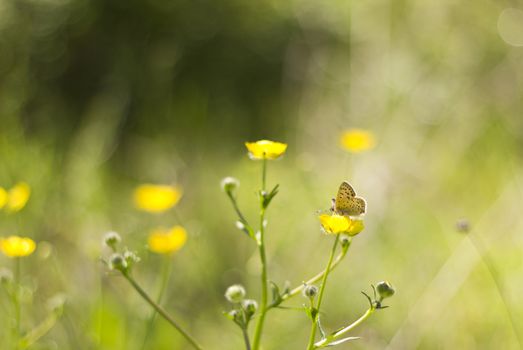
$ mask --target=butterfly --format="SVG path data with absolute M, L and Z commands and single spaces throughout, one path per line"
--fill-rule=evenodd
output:
M 333 201 L 333 208 L 336 213 L 341 215 L 354 216 L 363 215 L 366 211 L 366 201 L 361 197 L 356 196 L 356 192 L 353 188 L 348 182 L 344 181 L 340 186 L 336 197 Z

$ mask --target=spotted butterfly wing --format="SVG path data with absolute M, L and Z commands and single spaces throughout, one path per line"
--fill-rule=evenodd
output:
M 347 182 L 343 182 L 340 186 L 335 200 L 335 209 L 336 213 L 343 215 L 354 216 L 363 215 L 366 211 L 366 201 L 362 198 L 356 196 L 356 193 L 351 185 Z

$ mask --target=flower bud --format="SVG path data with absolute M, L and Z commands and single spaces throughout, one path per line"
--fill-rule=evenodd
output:
M 137 263 L 141 260 L 139 256 L 136 254 L 137 253 L 132 251 L 126 250 L 123 255 L 124 258 L 126 263 L 129 267 L 136 263 Z
M 0 271 L 0 284 L 5 285 L 7 285 L 12 282 L 13 278 L 13 276 L 12 271 L 6 268 L 1 268 Z
M 351 237 L 347 235 L 344 234 L 340 236 L 340 241 L 341 245 L 343 248 L 347 248 L 350 245 L 351 241 Z
M 232 303 L 238 303 L 242 301 L 245 297 L 246 293 L 245 288 L 241 285 L 238 284 L 228 287 L 225 293 L 225 296 L 228 301 Z
M 103 240 L 104 244 L 111 248 L 114 251 L 116 251 L 116 245 L 121 242 L 121 238 L 119 234 L 116 232 L 112 231 L 105 233 Z
M 223 190 L 227 193 L 231 193 L 237 188 L 241 185 L 240 184 L 239 180 L 233 177 L 225 177 L 221 182 L 221 186 Z
M 116 253 L 110 256 L 109 265 L 112 270 L 117 270 L 122 272 L 126 271 L 128 267 L 126 259 L 120 254 Z
M 376 289 L 381 299 L 384 299 L 392 296 L 395 294 L 395 290 L 391 284 L 387 281 L 382 281 L 377 284 Z
M 309 284 L 305 285 L 302 291 L 303 296 L 310 299 L 314 298 L 318 293 L 318 287 L 314 285 L 310 285 Z
M 238 229 L 243 231 L 244 229 L 245 231 L 245 224 L 240 221 L 236 221 L 236 226 Z
M 246 299 L 242 301 L 242 306 L 248 318 L 252 317 L 255 313 L 258 307 L 258 305 L 256 301 L 251 299 Z
M 463 218 L 461 219 L 459 219 L 456 223 L 456 230 L 461 233 L 468 233 L 470 230 L 470 223 L 467 219 Z

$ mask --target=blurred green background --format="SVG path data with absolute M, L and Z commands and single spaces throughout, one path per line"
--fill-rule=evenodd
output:
M 241 180 L 239 201 L 247 216 L 255 222 L 261 163 L 248 160 L 243 142 L 266 138 L 289 143 L 285 158 L 269 163 L 268 183 L 282 186 L 268 213 L 267 247 L 270 279 L 281 285 L 287 280 L 296 285 L 324 268 L 333 238 L 321 234 L 315 212 L 328 208 L 342 180 L 349 180 L 368 203 L 365 231 L 356 237 L 346 260 L 331 276 L 324 305 L 323 325 L 331 331 L 357 318 L 368 306 L 360 291 L 385 278 L 393 283 L 398 293 L 387 303 L 393 307 L 377 314 L 350 334 L 363 339 L 338 346 L 342 349 L 520 349 L 514 329 L 523 337 L 523 222 L 521 218 L 523 126 L 523 4 L 511 1 L 396 0 L 344 1 L 148 0 L 144 1 L 60 0 L 0 0 L 0 186 L 8 187 L 21 180 L 31 184 L 32 196 L 25 210 L 11 215 L 1 213 L 0 236 L 15 234 L 32 237 L 41 245 L 35 254 L 23 260 L 23 282 L 32 296 L 23 305 L 23 326 L 27 331 L 46 315 L 45 300 L 62 291 L 68 297 L 63 317 L 34 349 L 141 349 L 149 309 L 122 278 L 109 274 L 101 262 L 103 233 L 113 229 L 123 236 L 125 245 L 139 252 L 143 261 L 135 268 L 136 279 L 155 295 L 163 258 L 146 252 L 147 231 L 154 226 L 178 224 L 177 214 L 190 234 L 186 246 L 172 258 L 173 273 L 164 304 L 208 349 L 242 349 L 241 332 L 221 314 L 229 308 L 222 294 L 233 282 L 245 284 L 249 297 L 259 298 L 258 256 L 255 245 L 233 225 L 236 217 L 218 183 L 227 175 Z M 286 342 L 285 349 L 304 349 L 310 324 L 303 312 L 274 310 L 268 316 L 263 349 L 277 349 L 276 342 Z M 179 184 L 185 195 L 174 211 L 154 216 L 135 211 L 131 200 L 134 187 L 143 182 Z M 374 131 L 379 144 L 373 151 L 351 155 L 339 147 L 340 132 L 354 126 Z M 146 348 L 153 349 L 186 349 L 188 345 L 159 318 Z M 471 220 L 474 235 L 500 281 L 498 289 L 476 248 L 465 235 L 455 232 L 454 223 L 463 216 Z M 7 337 L 13 311 L 3 292 L 0 301 L 0 338 Z M 13 261 L 0 256 L 0 266 L 11 267 Z M 305 301 L 299 296 L 288 304 L 300 307 Z M 507 308 L 515 321 L 512 328 Z

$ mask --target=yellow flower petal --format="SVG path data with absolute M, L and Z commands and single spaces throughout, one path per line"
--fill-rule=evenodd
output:
M 6 204 L 8 200 L 8 195 L 5 189 L 1 187 L 0 188 L 0 209 L 2 209 Z
M 21 181 L 8 191 L 7 196 L 7 201 L 6 206 L 7 210 L 11 212 L 15 212 L 19 211 L 24 208 L 29 199 L 31 191 L 29 185 Z
M 364 225 L 363 220 L 356 219 L 352 219 L 350 224 L 346 232 L 344 232 L 350 236 L 354 236 L 360 233 L 364 229 Z
M 357 153 L 369 150 L 375 147 L 376 142 L 375 137 L 373 133 L 369 131 L 360 129 L 350 129 L 343 132 L 340 138 L 340 143 L 342 148 L 350 152 Z
M 153 213 L 161 213 L 175 206 L 182 196 L 182 191 L 179 187 L 163 185 L 144 184 L 137 187 L 134 192 L 134 203 L 136 207 L 141 210 Z
M 179 226 L 175 226 L 170 229 L 158 228 L 150 232 L 148 239 L 148 246 L 151 251 L 160 254 L 167 254 L 172 253 L 182 248 L 185 243 L 187 239 L 187 235 L 186 231 L 183 227 Z
M 266 140 L 261 140 L 254 142 L 246 142 L 245 145 L 247 148 L 251 159 L 275 159 L 281 157 L 285 152 L 288 144 Z
M 7 238 L 0 238 L 0 251 L 5 255 L 9 257 L 20 257 L 27 256 L 33 253 L 36 247 L 35 243 L 32 239 L 23 237 L 15 236 L 10 236 Z
M 350 219 L 344 216 L 335 214 L 331 215 L 324 214 L 319 216 L 320 222 L 325 232 L 331 234 L 337 234 L 346 232 L 349 228 L 350 224 Z

